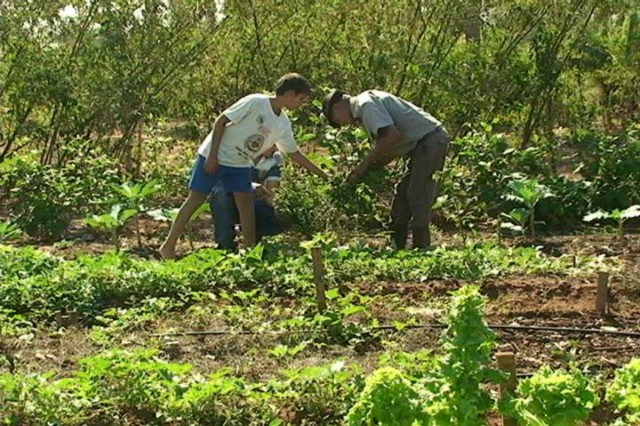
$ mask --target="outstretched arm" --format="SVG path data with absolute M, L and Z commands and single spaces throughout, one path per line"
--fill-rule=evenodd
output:
M 349 183 L 356 183 L 369 169 L 375 165 L 383 165 L 388 163 L 392 158 L 393 147 L 402 137 L 402 135 L 394 124 L 386 127 L 379 129 L 377 142 L 374 147 L 360 164 L 352 172 L 348 180 Z
M 329 176 L 322 170 L 317 166 L 303 154 L 299 151 L 294 152 L 289 154 L 289 155 L 294 162 L 310 172 L 316 175 L 325 180 L 329 180 Z

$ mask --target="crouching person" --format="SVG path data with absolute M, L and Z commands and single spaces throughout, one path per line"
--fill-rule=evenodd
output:
M 255 206 L 256 235 L 258 242 L 262 237 L 276 235 L 282 232 L 282 226 L 277 216 L 274 205 L 274 195 L 280 185 L 282 172 L 281 168 L 284 161 L 282 154 L 276 150 L 275 146 L 257 159 L 253 174 L 253 184 L 255 195 L 254 208 Z M 239 215 L 232 193 L 227 192 L 221 184 L 214 187 L 210 200 L 210 204 L 214 222 L 214 237 L 219 249 L 233 250 L 237 249 L 236 236 L 236 226 L 239 222 Z

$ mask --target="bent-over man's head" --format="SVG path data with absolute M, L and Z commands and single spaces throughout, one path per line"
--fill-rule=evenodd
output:
M 332 127 L 337 128 L 354 123 L 355 122 L 350 105 L 350 96 L 345 92 L 338 90 L 333 90 L 327 95 L 325 97 L 323 101 L 323 112 L 329 123 Z

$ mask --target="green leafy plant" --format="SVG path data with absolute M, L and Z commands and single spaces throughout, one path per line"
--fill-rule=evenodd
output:
M 380 334 L 371 327 L 363 323 L 363 319 L 367 319 L 371 316 L 366 304 L 371 303 L 372 298 L 353 292 L 341 298 L 338 289 L 334 288 L 325 292 L 328 303 L 327 309 L 321 313 L 317 313 L 317 308 L 315 300 L 310 298 L 306 304 L 306 314 L 283 320 L 279 324 L 281 328 L 301 332 L 305 338 L 311 338 L 315 344 L 330 344 L 353 345 L 357 348 L 376 341 Z M 352 320 L 356 315 L 363 316 L 358 321 Z
M 123 183 L 119 185 L 114 185 L 114 189 L 122 199 L 122 204 L 125 208 L 137 210 L 139 212 L 144 212 L 147 208 L 146 204 L 152 196 L 156 194 L 161 188 L 161 186 L 157 181 L 153 180 L 145 183 L 137 183 L 133 184 L 129 183 Z M 139 224 L 139 216 L 135 214 L 135 224 L 138 247 L 142 247 L 142 239 Z
M 92 327 L 90 336 L 94 343 L 98 344 L 107 345 L 112 344 L 115 339 L 125 333 L 134 329 L 141 328 L 161 315 L 167 313 L 171 310 L 181 306 L 181 301 L 174 299 L 173 298 L 149 298 L 142 301 L 140 306 L 127 309 L 125 308 L 111 308 L 106 310 L 100 315 L 95 318 L 98 325 Z
M 627 414 L 628 424 L 635 424 L 632 419 L 633 418 L 637 421 L 640 417 L 640 358 L 634 358 L 627 364 L 615 372 L 615 377 L 612 384 L 607 387 L 606 400 L 613 404 L 618 412 L 622 412 Z
M 536 235 L 535 226 L 543 222 L 536 221 L 535 214 L 535 206 L 543 199 L 555 196 L 546 186 L 541 184 L 535 179 L 526 179 L 520 178 L 510 182 L 508 186 L 512 192 L 504 197 L 508 200 L 518 202 L 525 206 L 526 211 L 518 210 L 512 211 L 507 217 L 513 220 L 514 218 L 518 221 L 515 229 L 524 230 L 524 223 L 528 220 L 531 237 L 535 239 Z
M 19 226 L 30 235 L 40 235 L 48 237 L 58 237 L 63 233 L 70 219 L 71 207 L 73 199 L 74 189 L 68 179 L 66 179 L 61 170 L 45 167 L 35 160 L 34 155 L 26 156 L 13 156 L 0 164 L 0 186 L 3 190 L 7 188 L 6 199 L 3 195 L 3 203 L 7 203 L 11 207 L 15 222 Z
M 634 205 L 624 210 L 615 209 L 610 212 L 605 212 L 601 210 L 587 215 L 582 219 L 586 222 L 590 222 L 598 220 L 616 220 L 618 227 L 618 236 L 621 241 L 624 237 L 624 224 L 628 219 L 640 217 L 640 205 Z
M 23 155 L 14 154 L 0 163 L 0 196 L 3 206 L 7 207 L 12 215 L 12 221 L 29 235 L 50 238 L 58 238 L 63 235 L 70 220 L 78 216 L 84 216 L 93 209 L 95 205 L 101 205 L 113 194 L 112 183 L 118 180 L 115 160 L 103 153 L 80 154 L 79 149 L 72 152 L 73 158 L 63 166 L 58 167 L 41 164 L 36 158 L 37 153 L 33 151 Z
M 18 239 L 23 234 L 19 227 L 15 223 L 9 222 L 2 222 L 0 225 L 0 243 L 3 243 Z
M 286 370 L 282 373 L 287 380 L 283 381 L 271 382 L 270 386 L 275 390 L 274 397 L 280 407 L 277 421 L 282 421 L 281 425 L 292 424 L 308 424 L 343 425 L 346 412 L 353 406 L 358 395 L 364 385 L 363 373 L 357 364 L 351 364 L 347 369 L 345 361 L 334 361 L 326 364 Z
M 635 426 L 639 424 L 640 424 L 640 415 L 628 415 L 624 417 L 616 419 L 610 426 Z
M 520 382 L 517 389 L 518 396 L 515 400 L 515 413 L 520 424 L 524 426 L 577 426 L 587 419 L 592 411 L 599 404 L 599 399 L 593 385 L 579 370 L 573 369 L 569 372 L 562 370 L 553 370 L 546 366 L 540 369 L 535 375 Z
M 86 398 L 78 398 L 73 392 L 74 380 L 62 380 L 52 383 L 53 373 L 20 375 L 0 374 L 0 416 L 6 425 L 18 425 L 27 423 L 35 425 L 60 424 L 83 424 L 86 416 L 85 411 L 90 403 Z
M 491 367 L 491 354 L 496 345 L 495 334 L 487 326 L 483 313 L 486 297 L 481 296 L 479 286 L 465 286 L 452 293 L 453 297 L 445 318 L 447 326 L 440 340 L 443 354 L 437 361 L 438 370 L 436 374 L 426 377 L 419 381 L 426 403 L 426 411 L 433 420 L 433 425 L 479 426 L 485 424 L 484 417 L 493 405 L 493 400 L 483 385 L 488 382 L 498 383 L 501 379 L 501 373 Z
M 410 352 L 398 351 L 388 352 L 380 356 L 379 361 L 379 365 L 384 366 L 391 366 L 399 369 L 414 379 L 419 379 L 432 376 L 437 369 L 437 365 L 438 359 L 431 350 L 420 350 L 415 352 Z
M 181 384 L 187 381 L 191 366 L 186 364 L 169 363 L 156 358 L 157 351 L 140 349 L 131 353 L 120 350 L 112 350 L 93 357 L 83 359 L 81 363 L 82 369 L 76 376 L 87 385 L 85 390 L 89 397 L 104 401 L 111 401 L 112 407 L 124 413 L 128 413 L 140 419 L 149 421 L 157 413 L 161 416 L 165 407 L 182 393 Z
M 115 191 L 123 197 L 126 202 L 130 204 L 131 207 L 138 206 L 148 200 L 161 189 L 161 185 L 155 180 L 144 183 L 123 183 L 113 187 Z
M 593 182 L 593 190 L 589 206 L 593 212 L 594 207 L 610 211 L 615 208 L 622 209 L 628 206 L 640 203 L 640 189 L 637 183 L 640 179 L 640 134 L 637 126 L 629 128 L 624 134 L 610 135 L 597 130 L 583 129 L 576 129 L 572 136 L 579 158 L 584 166 L 580 171 L 582 176 L 586 181 Z
M 420 396 L 411 383 L 400 371 L 390 367 L 384 367 L 377 370 L 366 379 L 365 386 L 357 402 L 351 409 L 346 418 L 347 425 L 352 426 L 385 425 L 406 426 L 427 425 L 427 417 L 424 413 Z
M 491 367 L 491 353 L 496 344 L 494 334 L 486 325 L 482 311 L 485 301 L 477 286 L 465 286 L 454 293 L 446 318 L 447 327 L 440 340 L 443 354 L 435 359 L 417 358 L 424 363 L 423 368 L 411 367 L 411 371 L 417 371 L 420 378 L 413 378 L 414 382 L 393 368 L 385 367 L 373 375 L 367 383 L 359 401 L 349 414 L 348 421 L 353 425 L 394 424 L 416 426 L 438 426 L 442 425 L 473 426 L 485 425 L 485 415 L 493 407 L 493 400 L 485 388 L 485 383 L 498 383 L 502 375 Z
M 110 232 L 112 235 L 112 241 L 117 252 L 120 248 L 120 232 L 128 220 L 140 213 L 135 209 L 125 209 L 120 205 L 114 205 L 111 209 L 110 213 L 101 215 L 94 215 L 85 219 L 85 223 L 91 227 L 100 230 Z
M 307 342 L 302 342 L 298 344 L 291 346 L 281 344 L 269 350 L 269 354 L 276 358 L 287 359 L 292 359 L 296 357 L 300 353 L 305 350 L 309 343 Z
M 389 178 L 398 172 L 392 167 L 380 170 L 372 168 L 356 185 L 346 185 L 347 176 L 371 148 L 364 130 L 356 127 L 343 129 L 339 131 L 331 130 L 325 133 L 318 143 L 329 152 L 312 155 L 319 163 L 330 169 L 333 179 L 329 182 L 318 182 L 316 178 L 300 172 L 293 168 L 285 168 L 286 175 L 295 174 L 291 177 L 284 178 L 281 190 L 277 195 L 276 205 L 288 224 L 309 238 L 315 233 L 331 230 L 347 232 L 376 229 L 380 229 L 389 211 L 381 201 L 381 196 L 390 192 Z
M 2 336 L 12 336 L 24 334 L 31 331 L 34 325 L 22 316 L 17 314 L 11 310 L 0 308 L 0 332 Z M 0 342 L 0 348 L 2 345 Z

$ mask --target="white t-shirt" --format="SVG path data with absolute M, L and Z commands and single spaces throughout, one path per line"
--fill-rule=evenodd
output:
M 226 126 L 220 145 L 218 153 L 218 160 L 221 165 L 233 167 L 253 167 L 253 158 L 275 145 L 282 153 L 293 153 L 299 150 L 294 138 L 290 122 L 285 112 L 281 111 L 280 116 L 274 113 L 267 95 L 259 94 L 252 94 L 241 99 L 227 109 L 223 113 L 230 121 Z M 198 150 L 198 154 L 206 158 L 210 151 L 213 132 L 210 132 L 205 139 Z

